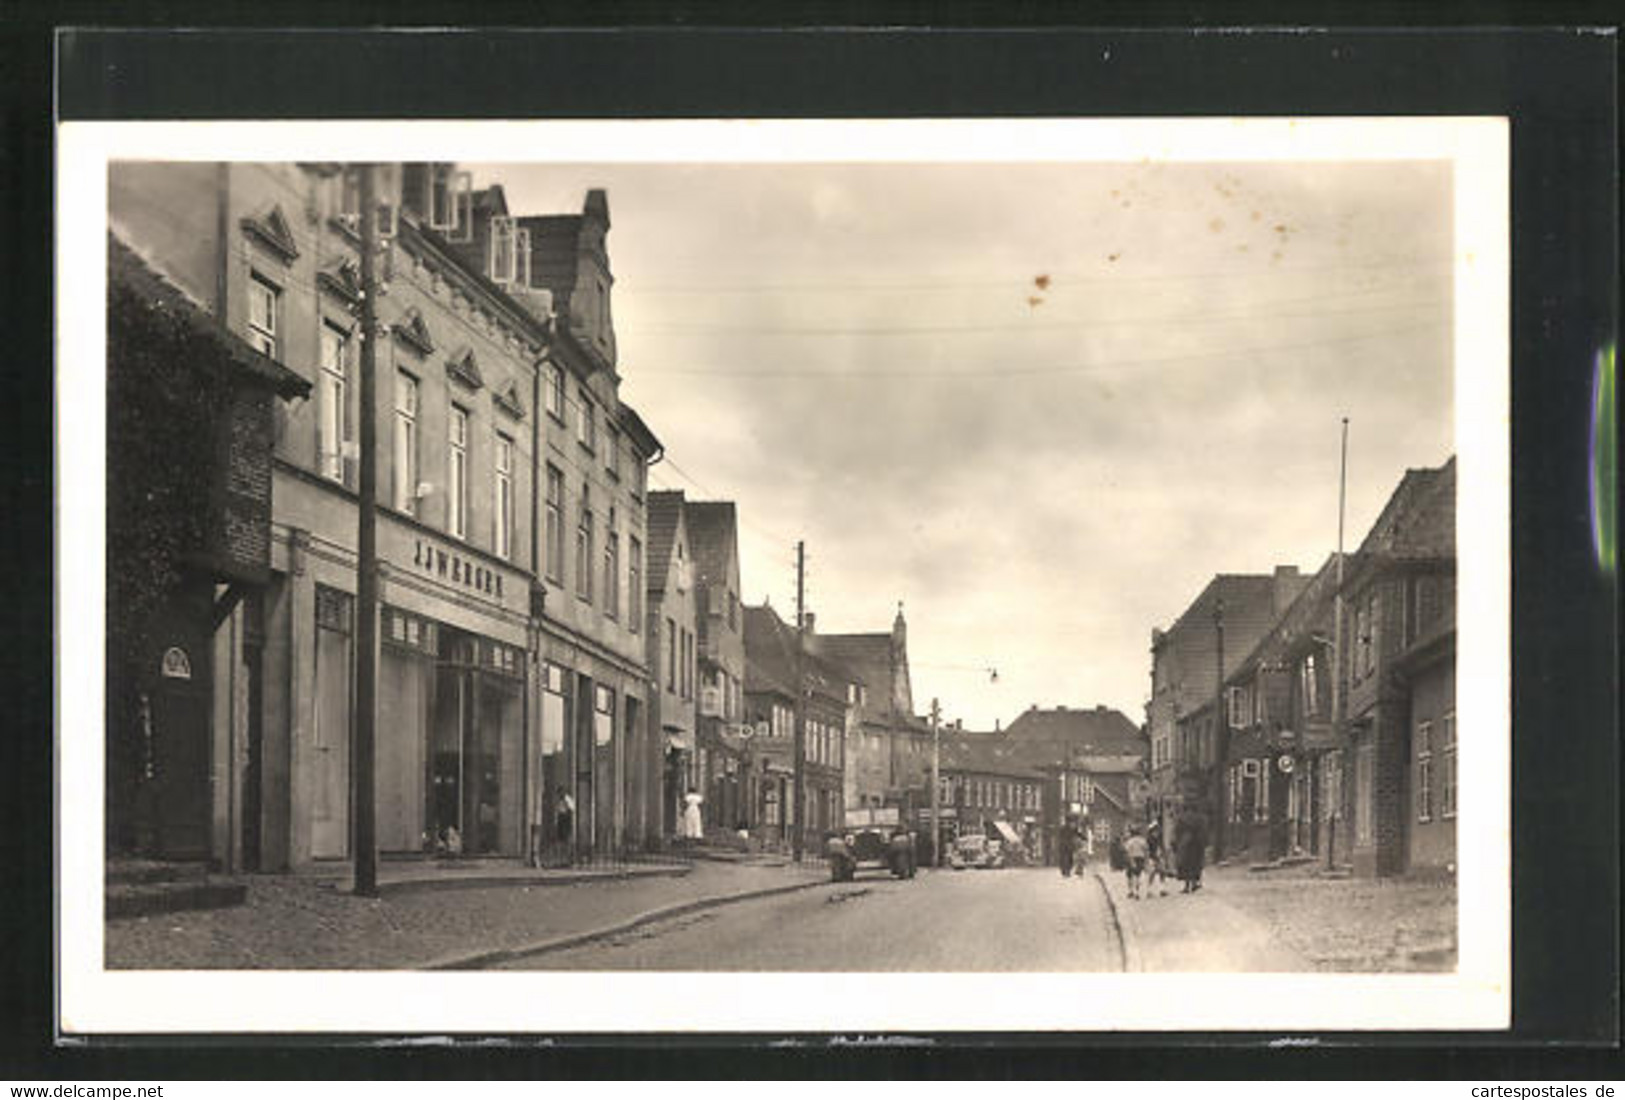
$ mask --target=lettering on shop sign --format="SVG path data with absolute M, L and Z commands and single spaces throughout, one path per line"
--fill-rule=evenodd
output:
M 415 543 L 413 566 L 427 575 L 499 598 L 503 597 L 503 585 L 501 575 L 453 552 L 449 553 L 418 538 Z

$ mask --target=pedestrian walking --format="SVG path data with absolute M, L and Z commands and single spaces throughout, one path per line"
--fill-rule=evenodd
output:
M 1193 808 L 1186 808 L 1176 821 L 1173 840 L 1174 856 L 1179 876 L 1183 882 L 1182 893 L 1191 893 L 1200 889 L 1206 846 L 1206 822 L 1202 815 Z
M 1071 877 L 1074 869 L 1074 861 L 1079 839 L 1075 817 L 1068 814 L 1059 827 L 1057 838 L 1058 863 L 1063 877 Z
M 1160 820 L 1153 819 L 1146 830 L 1145 837 L 1148 851 L 1145 879 L 1145 891 L 1148 895 L 1153 885 L 1158 886 L 1160 895 L 1167 896 L 1166 854 L 1164 850 Z
M 705 799 L 696 791 L 691 788 L 685 796 L 680 835 L 685 840 L 697 841 L 703 839 L 704 833 L 700 807 Z
M 1126 840 L 1122 844 L 1128 895 L 1131 899 L 1137 899 L 1141 896 L 1142 880 L 1149 856 L 1147 843 L 1138 826 L 1133 826 Z
M 573 834 L 575 811 L 575 803 L 572 796 L 568 793 L 564 793 L 560 798 L 556 806 L 555 821 L 556 838 L 559 842 L 567 844 L 571 841 Z

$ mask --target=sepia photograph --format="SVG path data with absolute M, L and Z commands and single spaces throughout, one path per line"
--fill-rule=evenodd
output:
M 71 124 L 63 128 L 63 386 L 103 395 L 74 413 L 99 442 L 63 470 L 87 492 L 65 517 L 101 584 L 74 594 L 62 659 L 91 674 L 64 704 L 61 835 L 64 1019 L 69 1030 L 749 1030 L 784 1028 L 1506 1027 L 1510 958 L 1506 131 L 1503 119 L 372 124 Z

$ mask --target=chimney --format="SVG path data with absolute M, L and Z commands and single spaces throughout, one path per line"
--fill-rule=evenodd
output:
M 998 733 L 1002 732 L 1002 723 L 1001 719 L 996 718 L 994 732 Z
M 815 614 L 809 610 L 803 613 L 803 625 L 805 633 L 810 634 L 815 633 Z
M 1276 565 L 1274 571 L 1274 581 L 1272 587 L 1272 610 L 1278 614 L 1288 606 L 1298 593 L 1299 569 L 1294 565 Z
M 954 724 L 954 729 L 957 731 L 961 731 L 963 728 L 963 719 L 955 719 Z

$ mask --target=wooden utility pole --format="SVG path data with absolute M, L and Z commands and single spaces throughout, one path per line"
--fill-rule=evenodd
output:
M 1348 425 L 1348 417 L 1343 417 L 1341 427 L 1337 552 L 1336 559 L 1336 589 L 1334 595 L 1334 623 L 1332 647 L 1333 660 L 1331 698 L 1333 742 L 1339 748 L 1332 750 L 1341 754 L 1343 730 L 1342 724 L 1343 634 L 1344 528 Z M 1337 824 L 1341 808 L 1341 766 L 1339 771 L 1339 789 L 1327 792 L 1333 800 L 1327 811 L 1327 869 L 1333 868 Z M 1321 781 L 1323 789 L 1327 786 L 1323 769 Z
M 933 750 L 931 776 L 931 821 L 932 867 L 941 867 L 940 848 L 941 831 L 940 826 L 940 711 L 938 699 L 933 697 L 931 707 Z
M 371 164 L 358 165 L 361 245 L 360 270 L 361 294 L 359 510 L 357 547 L 356 706 L 352 762 L 354 893 L 369 897 L 377 896 L 377 867 L 375 765 L 378 663 L 378 588 L 376 530 L 376 342 L 378 338 L 376 256 L 378 246 L 374 170 Z
M 794 765 L 793 794 L 793 826 L 792 846 L 793 858 L 798 862 L 802 860 L 804 851 L 805 799 L 805 692 L 804 660 L 805 638 L 804 585 L 805 560 L 804 542 L 798 541 L 796 549 L 796 622 L 795 701 L 793 747 Z
M 1227 773 L 1229 738 L 1228 715 L 1225 708 L 1224 659 L 1224 602 L 1221 597 L 1216 603 L 1213 615 L 1216 634 L 1216 682 L 1214 708 L 1213 812 L 1216 820 L 1211 823 L 1215 861 L 1223 860 L 1225 852 L 1225 833 L 1227 818 L 1225 802 L 1225 780 Z

